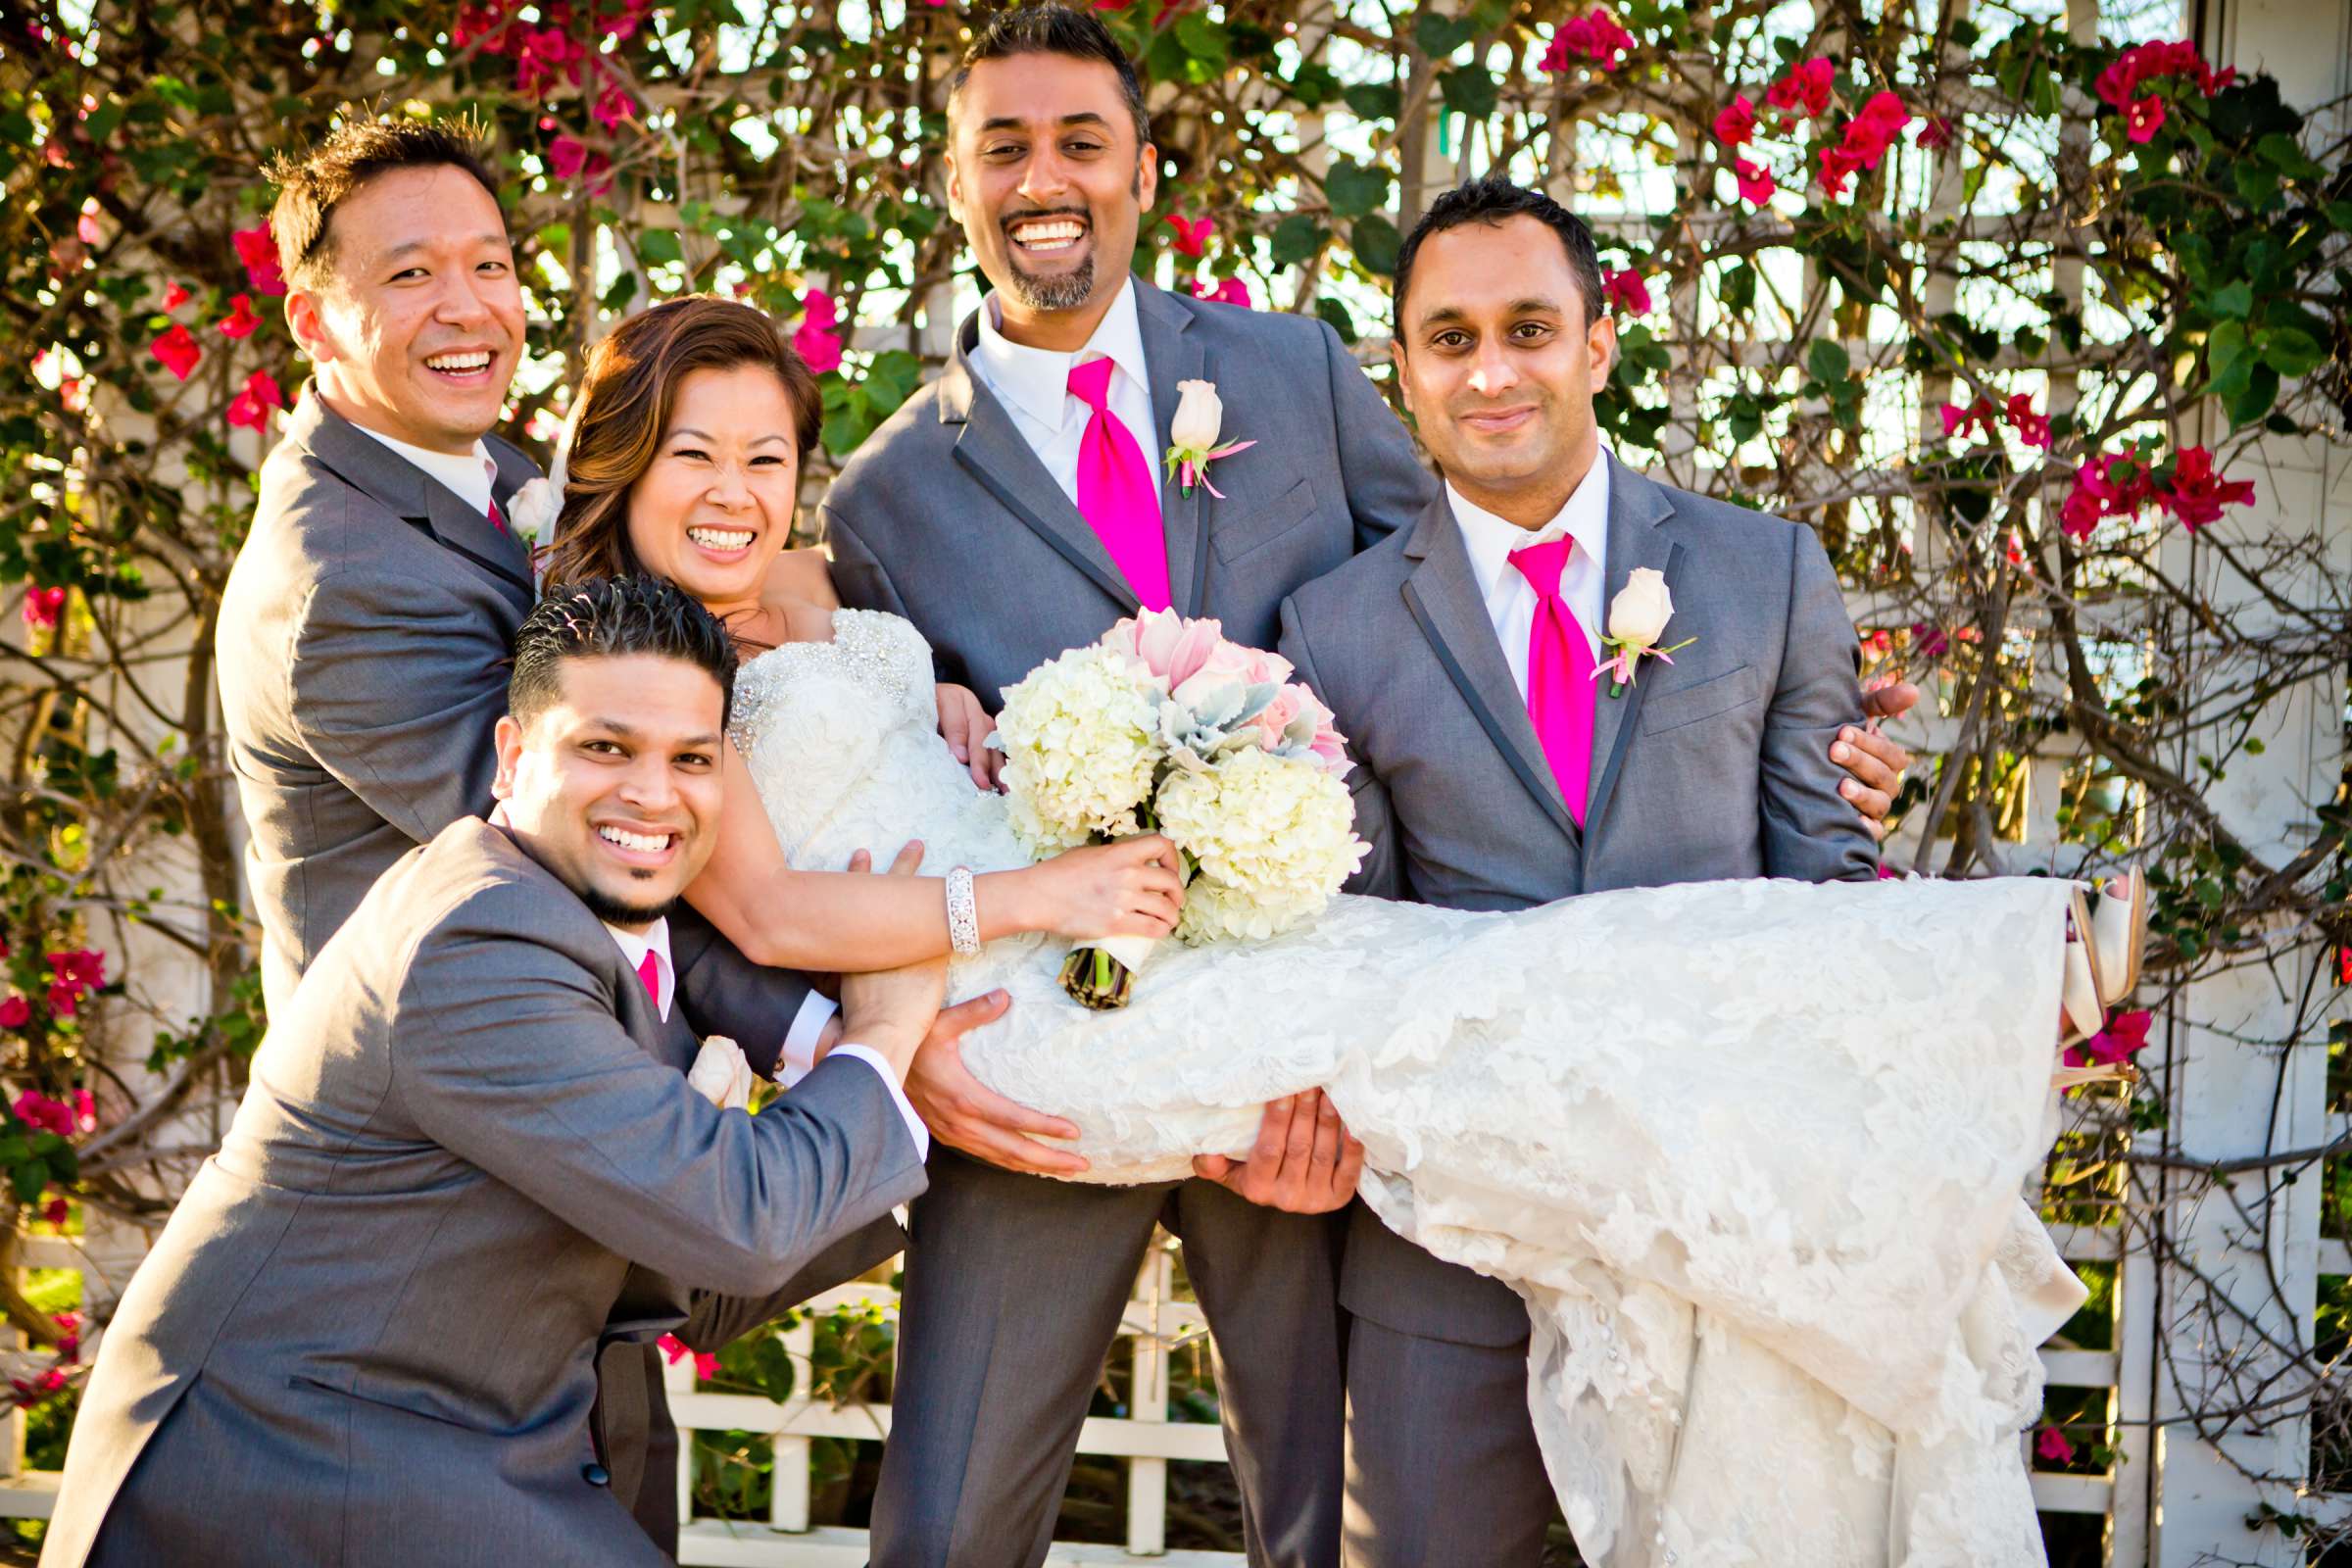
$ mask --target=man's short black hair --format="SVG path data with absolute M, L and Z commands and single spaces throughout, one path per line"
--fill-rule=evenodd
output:
M 378 176 L 401 169 L 454 167 L 474 178 L 497 203 L 501 193 L 487 163 L 488 137 L 480 122 L 465 116 L 430 120 L 385 119 L 353 105 L 340 125 L 303 157 L 278 156 L 263 172 L 279 188 L 269 225 L 277 246 L 282 273 L 299 288 L 312 289 L 323 285 L 333 263 L 332 216 L 337 207 Z
M 999 12 L 963 53 L 948 87 L 951 106 L 965 84 L 975 64 L 1026 54 L 1055 54 L 1106 64 L 1114 72 L 1133 122 L 1139 148 L 1152 140 L 1142 85 L 1132 62 L 1107 27 L 1092 13 L 1050 1 Z
M 1496 176 L 1487 176 L 1460 184 L 1439 196 L 1422 216 L 1402 244 L 1395 274 L 1395 329 L 1398 343 L 1406 342 L 1405 307 L 1411 272 L 1419 250 L 1429 235 L 1475 221 L 1494 225 L 1518 216 L 1532 216 L 1553 230 L 1563 243 L 1581 300 L 1587 328 L 1599 319 L 1603 306 L 1602 283 L 1594 242 L 1586 223 L 1547 195 Z
M 731 714 L 732 690 L 739 658 L 732 638 L 721 621 L 690 596 L 664 580 L 645 573 L 589 580 L 553 589 L 526 616 L 517 633 L 508 691 L 509 711 L 517 722 L 526 725 L 561 696 L 564 661 L 647 654 L 680 660 L 701 666 L 718 683 L 722 693 L 722 721 Z

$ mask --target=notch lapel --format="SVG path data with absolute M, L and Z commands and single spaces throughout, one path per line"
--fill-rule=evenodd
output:
M 971 371 L 967 354 L 977 335 L 977 317 L 965 320 L 942 383 L 941 418 L 964 426 L 954 447 L 956 460 L 1013 516 L 1031 529 L 1130 615 L 1139 612 L 1140 602 L 1117 568 L 1098 535 L 1048 471 L 1012 421 L 1011 416 Z
M 1144 454 L 1160 473 L 1160 506 L 1174 610 L 1189 616 L 1202 615 L 1208 559 L 1206 486 L 1197 482 L 1189 499 L 1163 461 L 1172 443 L 1172 418 L 1181 400 L 1178 383 L 1190 379 L 1211 379 L 1205 350 L 1196 330 L 1194 315 L 1160 290 L 1134 277 L 1129 286 L 1135 290 L 1139 325 L 1145 353 L 1157 443 Z
M 1666 491 L 1604 455 L 1609 464 L 1610 503 L 1602 631 L 1609 607 L 1637 567 L 1660 570 L 1673 590 L 1683 551 L 1662 525 L 1674 513 Z M 1592 784 L 1585 817 L 1588 836 L 1597 834 L 1638 724 L 1642 704 L 1656 677 L 1655 667 L 1638 667 L 1636 681 L 1620 697 L 1609 697 L 1605 680 L 1596 680 Z M 1666 646 L 1681 639 L 1671 618 L 1663 638 Z
M 1583 837 L 1569 811 L 1503 655 L 1448 502 L 1443 490 L 1425 512 L 1406 553 L 1422 563 L 1401 587 L 1409 611 L 1480 725 L 1515 774 L 1574 847 Z

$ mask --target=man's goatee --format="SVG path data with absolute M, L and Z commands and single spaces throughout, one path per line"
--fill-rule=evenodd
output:
M 1075 310 L 1086 304 L 1095 289 L 1095 258 L 1088 256 L 1075 270 L 1065 274 L 1040 275 L 1023 271 L 1016 263 L 1010 264 L 1008 289 L 1027 309 L 1050 312 Z

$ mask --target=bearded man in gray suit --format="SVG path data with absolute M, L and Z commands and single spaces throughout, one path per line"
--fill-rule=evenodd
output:
M 286 321 L 316 368 L 261 474 L 261 503 L 224 591 L 215 646 L 226 747 L 248 828 L 247 880 L 262 927 L 265 993 L 272 1014 L 288 1004 L 298 980 L 386 868 L 454 822 L 491 809 L 492 728 L 505 710 L 508 652 L 534 596 L 529 546 L 505 514 L 514 492 L 538 474 L 528 459 L 494 433 L 524 340 L 523 306 L 497 193 L 471 127 L 462 122 L 378 121 L 356 117 L 306 157 L 271 170 L 280 191 L 271 221 L 287 281 Z M 751 964 L 688 910 L 672 922 L 680 1005 L 701 1032 L 736 1038 L 764 1076 L 791 1043 L 804 1060 L 831 1024 L 832 1004 L 799 976 Z M 603 1360 L 616 1487 L 659 1544 L 675 1543 L 675 1442 L 653 1346 L 617 1342 Z M 819 1290 L 889 1256 L 900 1237 L 886 1220 Z
M 107 1332 L 74 1432 L 44 1564 L 662 1564 L 669 1561 L 613 1495 L 594 1401 L 599 1342 L 687 1328 L 702 1292 L 769 1295 L 921 1190 L 927 1139 L 898 1080 L 934 1026 L 945 975 L 941 963 L 844 980 L 845 1043 L 756 1114 L 712 1105 L 685 1078 L 697 1042 L 671 1004 L 666 917 L 714 848 L 723 736 L 737 660 L 725 628 L 673 586 L 639 576 L 566 590 L 524 621 L 495 751 L 495 816 L 460 818 L 381 877 L 273 1018 L 234 1125 L 172 1214 Z
M 1734 877 L 1870 878 L 1876 848 L 1832 759 L 1862 718 L 1854 633 L 1824 549 L 1809 529 L 1658 484 L 1627 468 L 1600 446 L 1592 404 L 1616 353 L 1590 232 L 1550 198 L 1491 178 L 1442 195 L 1406 240 L 1397 274 L 1395 360 L 1403 393 L 1446 484 L 1411 527 L 1301 590 L 1284 606 L 1281 650 L 1333 709 L 1354 759 L 1357 830 L 1372 847 L 1355 890 L 1461 908 L 1509 909 L 1609 889 Z M 1513 1291 L 1402 1242 L 1359 1203 L 1351 1210 L 1341 1286 L 1351 1323 L 1347 1370 L 1348 1485 L 1344 1560 L 1350 1568 L 1535 1568 L 1553 1504 L 1526 1403 L 1528 1314 Z M 1658 641 L 1674 658 L 1611 671 L 1601 635 L 1630 630 L 1636 599 L 1661 610 L 1672 599 Z M 1624 618 L 1609 613 L 1632 581 Z

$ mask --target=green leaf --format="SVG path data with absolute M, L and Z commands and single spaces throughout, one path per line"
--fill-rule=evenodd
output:
M 2215 382 L 2221 381 L 2245 352 L 2247 345 L 2247 333 L 2242 323 L 2235 320 L 2225 320 L 2215 327 L 2207 342 L 2209 370 Z
M 1350 110 L 1360 118 L 1369 122 L 1386 122 L 1396 120 L 1401 112 L 1401 91 L 1396 82 L 1351 84 L 1343 89 L 1342 95 Z
M 1312 259 L 1321 248 L 1327 232 L 1311 214 L 1294 213 L 1277 224 L 1270 241 L 1271 264 L 1276 268 L 1304 264 Z
M 2276 401 L 2279 383 L 2278 373 L 2267 365 L 2256 365 L 2250 372 L 2244 390 L 2229 400 L 2229 412 L 2234 427 L 2240 427 L 2260 421 L 2270 411 Z
M 1222 68 L 1228 61 L 1230 53 L 1228 34 L 1225 26 L 1202 12 L 1196 11 L 1185 14 L 1176 24 L 1175 32 L 1178 41 L 1189 56 Z
M 2307 375 L 2325 360 L 2326 352 L 2322 345 L 2307 333 L 2297 328 L 2283 328 L 2263 333 L 2260 350 L 2263 362 L 2283 378 L 2291 379 Z
M 1474 25 L 1467 21 L 1425 10 L 1417 18 L 1414 26 L 1414 41 L 1432 61 L 1444 61 L 1474 35 Z
M 1318 108 L 1340 95 L 1342 88 L 1336 74 L 1319 63 L 1310 62 L 1301 65 L 1291 80 L 1291 92 L 1305 108 Z
M 15 1166 L 11 1173 L 12 1186 L 20 1202 L 28 1204 L 37 1200 L 48 1182 L 48 1167 L 45 1161 L 36 1160 Z
M 1445 72 L 1440 78 L 1441 94 L 1447 107 L 1475 121 L 1483 121 L 1494 115 L 1498 103 L 1498 88 L 1492 74 L 1482 66 L 1473 65 Z
M 1721 302 L 1727 310 L 1738 313 L 1745 313 L 1753 309 L 1757 287 L 1757 272 L 1753 267 L 1744 262 L 1739 262 L 1723 274 L 1720 290 Z
M 1394 274 L 1403 240 L 1393 222 L 1376 214 L 1358 220 L 1350 231 L 1350 245 L 1358 262 L 1369 270 L 1385 275 Z
M 2217 317 L 2230 318 L 2242 320 L 2250 315 L 2253 305 L 2252 287 L 2245 279 L 2238 279 L 2213 292 L 2206 301 L 2207 306 Z
M 673 230 L 659 228 L 646 228 L 638 231 L 636 248 L 641 261 L 650 266 L 677 263 L 682 257 L 678 234 Z
M 1369 168 L 1350 162 L 1333 164 L 1325 179 L 1325 194 L 1333 216 L 1342 219 L 1358 217 L 1385 206 L 1392 177 L 1385 170 Z
M 1841 344 L 1834 340 L 1825 338 L 1812 341 L 1807 354 L 1807 367 L 1815 378 L 1827 385 L 1833 385 L 1844 381 L 1851 373 L 1850 357 Z
M 1344 303 L 1331 295 L 1320 295 L 1316 301 L 1316 313 L 1319 318 L 1333 326 L 1344 342 L 1352 345 L 1357 341 L 1358 333 L 1352 316 Z

